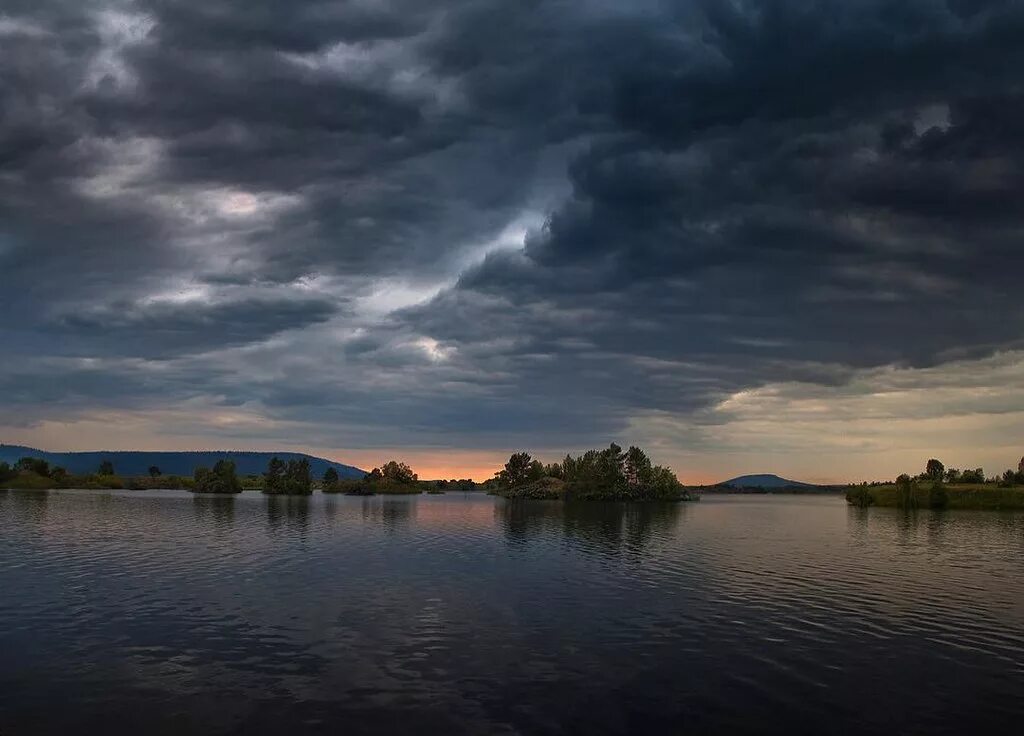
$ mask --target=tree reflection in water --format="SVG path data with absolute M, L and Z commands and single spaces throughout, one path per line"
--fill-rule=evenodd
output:
M 561 540 L 587 553 L 616 555 L 642 552 L 655 540 L 668 536 L 686 514 L 685 504 L 673 503 L 558 502 L 554 501 L 510 500 L 497 503 L 495 513 L 509 544 L 522 544 L 535 538 L 546 536 Z
M 228 530 L 233 526 L 235 517 L 235 495 L 222 495 L 218 496 L 193 494 L 192 498 L 196 519 L 204 519 L 211 516 L 216 532 L 223 532 Z
M 272 532 L 279 532 L 283 529 L 291 533 L 295 533 L 304 538 L 309 528 L 311 501 L 309 496 L 266 496 L 268 524 Z
M 363 520 L 374 523 L 380 523 L 387 532 L 395 532 L 408 529 L 416 514 L 416 499 L 408 497 L 398 498 L 390 498 L 378 495 L 378 496 L 363 497 L 361 511 Z

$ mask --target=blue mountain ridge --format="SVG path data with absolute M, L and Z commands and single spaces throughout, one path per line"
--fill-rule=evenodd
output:
M 818 486 L 811 484 L 785 479 L 773 474 L 754 474 L 741 476 L 719 483 L 719 485 L 740 488 L 781 488 L 788 487 L 813 488 Z
M 264 472 L 270 459 L 276 457 L 284 461 L 304 458 L 309 459 L 312 475 L 319 478 L 328 467 L 333 467 L 342 479 L 361 478 L 366 472 L 358 468 L 323 458 L 295 452 L 219 451 L 161 451 L 155 452 L 135 451 L 50 452 L 24 446 L 0 444 L 0 462 L 6 462 L 12 465 L 22 457 L 40 458 L 73 474 L 95 473 L 103 460 L 111 460 L 117 474 L 123 476 L 146 476 L 150 467 L 156 465 L 164 475 L 191 476 L 198 467 L 211 467 L 220 459 L 234 460 L 239 475 L 256 475 Z

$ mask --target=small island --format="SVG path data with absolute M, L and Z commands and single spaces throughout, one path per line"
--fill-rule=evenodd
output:
M 578 457 L 567 455 L 561 463 L 543 464 L 526 452 L 513 453 L 502 470 L 497 472 L 489 490 L 496 495 L 512 499 L 592 501 L 690 501 L 699 498 L 683 486 L 670 468 L 654 465 L 642 449 L 632 445 L 625 453 L 619 445 L 613 443 L 605 450 L 589 450 Z

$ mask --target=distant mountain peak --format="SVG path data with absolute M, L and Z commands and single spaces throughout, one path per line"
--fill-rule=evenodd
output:
M 722 482 L 718 485 L 742 488 L 770 488 L 799 487 L 810 488 L 816 486 L 807 483 L 786 479 L 773 474 L 750 474 L 736 477 Z

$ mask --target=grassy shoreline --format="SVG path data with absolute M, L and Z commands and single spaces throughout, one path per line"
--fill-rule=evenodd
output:
M 0 490 L 172 490 L 195 491 L 195 478 L 181 476 L 137 476 L 101 475 L 95 474 L 82 476 L 62 475 L 58 478 L 42 475 L 29 471 L 21 471 L 16 475 L 0 481 Z M 351 495 L 417 495 L 427 492 L 438 493 L 433 488 L 434 481 L 421 481 L 410 484 L 381 484 L 369 485 L 362 481 L 345 481 L 329 489 L 318 482 L 313 483 L 313 490 L 322 490 L 324 494 L 343 493 Z M 242 492 L 261 492 L 265 490 L 263 479 L 256 476 L 245 476 L 238 479 Z
M 944 491 L 945 503 L 941 508 L 953 510 L 1024 510 L 1024 486 L 1002 487 L 993 483 L 979 484 L 956 484 L 944 483 L 939 486 Z M 933 488 L 934 484 L 930 482 L 914 482 L 907 498 L 902 500 L 895 484 L 872 486 L 850 486 L 846 496 L 848 503 L 857 506 L 901 507 L 925 509 L 932 508 Z
M 0 481 L 0 489 L 9 490 L 185 490 L 191 490 L 194 484 L 193 479 L 179 476 L 143 477 L 125 477 L 117 475 L 104 475 L 94 474 L 81 476 L 73 475 L 62 475 L 58 477 L 51 477 L 32 472 L 21 471 L 16 475 Z

